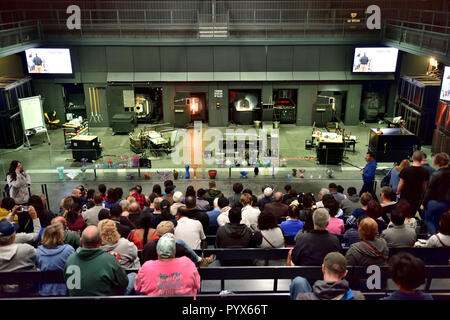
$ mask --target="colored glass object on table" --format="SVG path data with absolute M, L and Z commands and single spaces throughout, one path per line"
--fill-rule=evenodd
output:
M 185 166 L 186 172 L 185 178 L 187 179 L 190 179 L 189 168 L 191 167 L 188 165 Z
M 57 171 L 59 175 L 59 179 L 62 180 L 64 179 L 64 167 L 57 167 Z

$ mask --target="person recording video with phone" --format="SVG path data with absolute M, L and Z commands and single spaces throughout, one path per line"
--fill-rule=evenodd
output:
M 14 200 L 17 205 L 27 205 L 29 200 L 30 194 L 28 189 L 31 183 L 31 179 L 29 175 L 25 172 L 20 161 L 14 160 L 10 163 L 10 167 L 6 178 L 9 189 L 9 196 L 14 199 Z

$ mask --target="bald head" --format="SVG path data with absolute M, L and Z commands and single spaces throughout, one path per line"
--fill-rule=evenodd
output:
M 89 226 L 82 232 L 81 243 L 83 248 L 91 249 L 100 247 L 102 239 L 101 240 L 101 235 L 97 227 L 95 226 Z
M 139 202 L 132 202 L 129 207 L 130 211 L 131 214 L 135 214 L 139 213 L 140 209 L 140 207 L 138 203 Z
M 274 200 L 277 202 L 281 202 L 282 198 L 283 198 L 283 194 L 280 192 L 276 192 L 274 195 Z
M 67 226 L 67 222 L 66 219 L 62 216 L 58 216 L 56 217 L 51 220 L 51 224 L 61 223 L 63 226 L 65 230 Z

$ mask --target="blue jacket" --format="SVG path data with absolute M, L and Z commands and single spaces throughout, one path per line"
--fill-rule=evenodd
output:
M 213 208 L 215 209 L 206 212 L 209 218 L 209 226 L 212 227 L 216 227 L 218 226 L 217 217 L 220 215 L 221 211 L 219 208 Z
M 294 235 L 295 236 L 303 227 L 303 223 L 299 220 L 286 220 L 288 221 L 283 221 L 280 226 L 286 236 Z
M 363 181 L 366 182 L 371 182 L 375 181 L 375 176 L 377 164 L 375 160 L 373 160 L 364 167 L 363 176 Z
M 60 271 L 63 272 L 68 257 L 75 252 L 72 246 L 65 244 L 52 249 L 39 245 L 37 250 L 36 259 L 36 264 L 38 268 L 42 271 L 62 270 Z M 67 295 L 68 292 L 65 284 L 57 283 L 52 284 L 42 284 L 39 291 L 41 296 L 52 296 Z

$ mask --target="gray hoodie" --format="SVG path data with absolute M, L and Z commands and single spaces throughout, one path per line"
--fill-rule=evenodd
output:
M 21 243 L 15 243 L 5 246 L 0 246 L 0 271 L 5 272 L 10 272 L 19 271 L 27 269 L 34 269 L 35 265 L 36 249 L 29 244 Z
M 333 282 L 328 282 L 323 280 L 319 280 L 314 283 L 313 288 L 313 292 L 307 293 L 301 293 L 297 295 L 296 300 L 365 300 L 364 295 L 359 291 L 349 291 L 349 283 L 344 279 L 339 281 Z
M 344 212 L 344 216 L 347 217 L 351 215 L 356 208 L 361 208 L 360 199 L 360 197 L 356 194 L 351 196 L 350 196 L 345 199 L 343 199 L 341 203 L 341 207 Z
M 378 252 L 375 252 L 372 250 L 362 242 L 354 243 L 349 249 L 346 254 L 347 264 L 351 266 L 356 266 L 385 265 L 389 254 L 389 250 L 386 241 L 383 239 L 377 238 L 373 241 L 365 240 L 365 242 Z
M 111 243 L 105 244 L 100 247 L 103 251 L 116 254 L 120 264 L 124 269 L 140 269 L 140 262 L 138 256 L 138 251 L 136 245 L 128 240 L 124 238 L 120 238 L 117 243 Z

